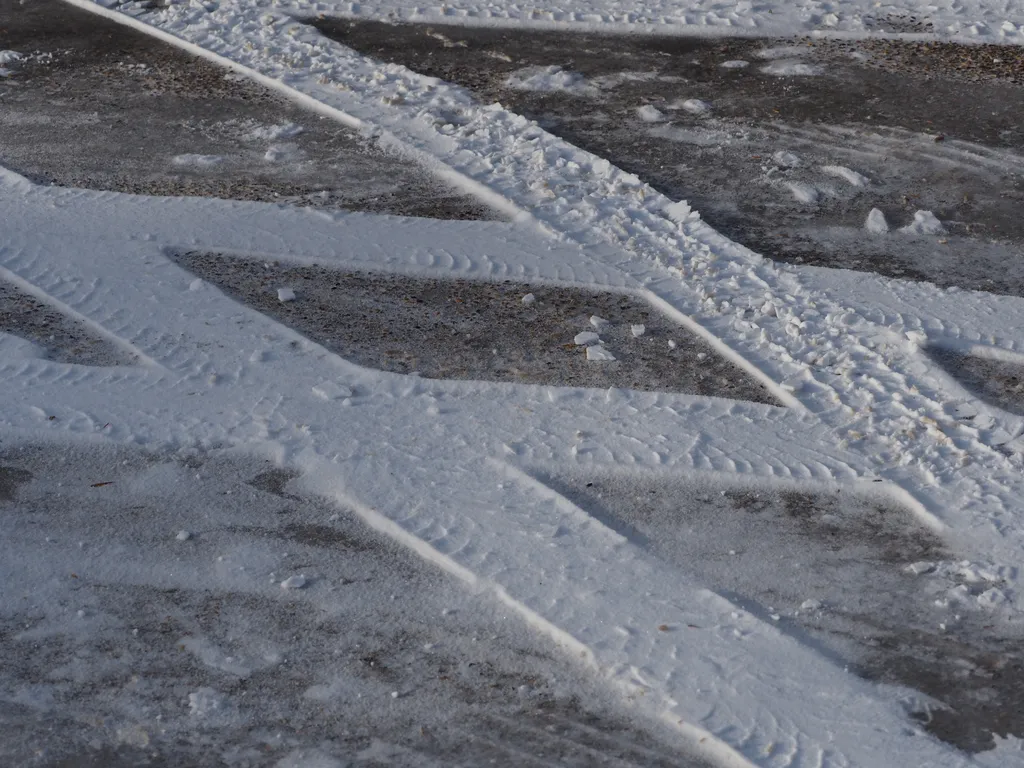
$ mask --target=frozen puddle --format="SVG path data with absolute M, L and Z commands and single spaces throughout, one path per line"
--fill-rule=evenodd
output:
M 970 392 L 984 402 L 1015 414 L 1024 416 L 1024 365 L 1021 364 L 974 356 L 947 349 L 933 347 L 927 349 L 928 355 L 938 363 Z
M 0 765 L 87 768 L 127 768 L 135 766 L 326 766 L 345 765 L 438 766 L 696 766 L 659 727 L 632 721 L 548 640 L 533 635 L 485 595 L 471 595 L 457 582 L 367 528 L 346 511 L 302 494 L 280 469 L 261 460 L 205 454 L 161 457 L 102 446 L 8 445 L 0 454 L 0 579 L 0 655 L 11 662 L 0 667 Z
M 409 159 L 387 151 L 335 121 L 320 117 L 247 80 L 143 34 L 55 0 L 34 0 L 29 5 L 3 0 L 0 4 L 0 49 L 33 52 L 11 66 L 11 76 L 0 79 L 0 163 L 36 182 L 151 195 L 180 195 L 277 202 L 306 206 L 453 219 L 495 218 L 491 209 L 439 182 Z
M 704 585 L 867 678 L 912 688 L 925 696 L 908 694 L 908 708 L 937 736 L 971 752 L 993 748 L 993 735 L 1024 737 L 1024 661 L 1021 632 L 1003 626 L 988 608 L 994 584 L 962 563 L 951 564 L 945 544 L 920 526 L 905 509 L 845 491 L 809 492 L 623 476 L 584 476 L 542 480 L 608 525 Z
M 45 303 L 5 282 L 0 281 L 0 349 L 6 360 L 41 357 L 63 363 L 99 366 L 107 366 L 132 363 L 133 359 L 130 355 Z
M 709 346 L 636 299 L 620 294 L 507 282 L 425 279 L 253 261 L 215 254 L 188 253 L 177 258 L 183 266 L 235 298 L 271 316 L 340 355 L 360 365 L 398 373 L 415 373 L 430 378 L 468 379 L 605 388 L 610 387 L 682 392 L 777 404 L 764 387 L 715 353 Z M 282 302 L 278 290 L 292 290 L 297 298 Z
M 674 200 L 688 200 L 707 222 L 727 236 L 777 260 L 864 271 L 1000 293 L 1024 295 L 1024 270 L 1018 257 L 1024 241 L 1024 219 L 1018 215 L 1024 195 L 1024 59 L 1017 49 L 882 41 L 773 40 L 660 38 L 650 35 L 607 36 L 531 30 L 458 28 L 447 48 L 427 26 L 322 20 L 314 22 L 323 33 L 365 54 L 470 88 L 482 104 L 497 102 L 538 122 L 547 130 L 632 172 Z M 868 232 L 864 222 L 875 207 L 883 212 L 892 230 L 886 234 Z M 900 231 L 914 223 L 919 212 L 931 212 L 942 231 Z

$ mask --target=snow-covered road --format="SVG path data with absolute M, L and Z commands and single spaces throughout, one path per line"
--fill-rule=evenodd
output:
M 74 3 L 129 23 L 238 70 L 339 122 L 366 130 L 512 218 L 512 224 L 400 220 L 210 200 L 164 199 L 38 187 L 7 171 L 0 178 L 0 277 L 41 298 L 138 359 L 137 366 L 90 368 L 43 360 L 3 335 L 1 426 L 12 439 L 71 434 L 160 450 L 241 448 L 301 469 L 306 487 L 357 510 L 365 521 L 494 598 L 551 638 L 638 709 L 677 728 L 696 752 L 721 765 L 805 766 L 1008 765 L 1021 758 L 1014 738 L 973 759 L 929 737 L 906 716 L 913 693 L 867 682 L 636 545 L 537 479 L 540 472 L 622 471 L 727 484 L 739 477 L 771 487 L 821 492 L 840 487 L 905 507 L 952 548 L 956 558 L 923 574 L 945 591 L 944 615 L 990 612 L 993 624 L 1014 626 L 1024 609 L 1017 564 L 1024 549 L 1024 481 L 1020 418 L 980 402 L 944 373 L 922 349 L 934 344 L 1015 361 L 1024 360 L 1024 300 L 828 270 L 779 266 L 720 236 L 683 202 L 669 200 L 639 180 L 497 105 L 479 105 L 463 90 L 359 55 L 288 17 L 295 6 L 193 3 L 129 17 L 79 0 Z M 670 316 L 766 386 L 785 408 L 681 395 L 418 379 L 359 368 L 186 273 L 167 254 L 180 250 L 207 251 L 420 275 L 549 282 L 628 291 Z M 794 4 L 781 26 L 807 21 L 856 30 L 851 9 Z M 956 10 L 961 35 L 982 20 L 1014 41 L 1013 7 L 1001 15 L 974 5 Z M 753 30 L 766 13 L 737 5 L 704 14 L 745 13 Z M 963 591 L 964 578 L 983 588 Z

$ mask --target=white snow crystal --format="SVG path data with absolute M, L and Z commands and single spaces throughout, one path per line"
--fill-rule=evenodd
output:
M 587 361 L 604 362 L 614 361 L 616 357 L 602 345 L 593 345 L 587 347 Z
M 353 395 L 351 388 L 334 381 L 328 380 L 313 386 L 312 389 L 313 394 L 324 400 L 335 400 L 347 398 Z
M 307 579 L 302 575 L 295 575 L 283 580 L 280 584 L 281 588 L 289 590 L 300 589 L 307 585 Z
M 296 299 L 296 295 L 293 289 L 289 288 L 279 288 L 277 291 L 277 295 L 280 302 L 288 302 Z
M 532 305 L 536 300 L 536 296 L 532 293 L 528 293 L 523 296 L 521 300 L 524 305 Z
M 945 234 L 946 230 L 934 214 L 931 211 L 919 210 L 915 212 L 914 221 L 910 224 L 900 229 L 899 231 L 906 234 L 931 235 L 936 235 Z
M 693 98 L 682 101 L 679 105 L 680 108 L 692 114 L 705 114 L 711 110 L 711 104 L 700 99 Z
M 785 168 L 795 168 L 800 166 L 802 162 L 799 156 L 792 152 L 783 150 L 779 150 L 773 154 L 773 160 L 776 165 Z
M 873 208 L 868 215 L 865 225 L 865 229 L 869 232 L 875 234 L 884 234 L 889 232 L 889 226 L 883 212 L 877 208 Z
M 633 336 L 637 338 L 644 335 L 646 329 L 644 324 L 632 324 L 631 327 L 631 332 Z
M 214 155 L 192 154 L 188 153 L 177 155 L 172 158 L 172 163 L 179 166 L 191 167 L 203 169 L 207 168 L 211 168 L 221 163 L 225 160 L 222 156 Z
M 812 204 L 817 202 L 819 197 L 818 191 L 814 186 L 801 182 L 786 182 L 786 186 L 798 202 L 806 204 Z
M 729 60 L 722 63 L 720 67 L 727 69 L 740 69 L 745 68 L 749 66 L 749 62 L 745 60 Z
M 829 175 L 838 177 L 843 179 L 855 187 L 865 187 L 869 182 L 868 178 L 846 167 L 842 166 L 829 165 L 821 167 L 821 171 Z
M 662 112 L 652 105 L 644 105 L 636 110 L 638 118 L 643 122 L 654 123 L 664 120 L 664 116 Z
M 181 541 L 188 541 L 191 537 L 191 533 L 186 530 L 180 530 L 176 535 L 176 540 Z
M 599 332 L 601 332 L 607 328 L 610 324 L 607 320 L 593 314 L 590 318 L 590 322 L 593 327 Z
M 577 345 L 588 345 L 599 344 L 601 341 L 600 337 L 597 333 L 590 331 L 585 331 L 577 334 L 574 338 L 574 343 Z
M 821 74 L 823 70 L 820 66 L 815 65 L 793 60 L 781 59 L 770 63 L 760 68 L 761 73 L 777 76 L 813 76 Z

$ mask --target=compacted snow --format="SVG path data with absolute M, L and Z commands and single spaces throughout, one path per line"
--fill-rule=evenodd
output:
M 951 627 L 962 620 L 1009 634 L 1019 631 L 1024 603 L 1018 564 L 1024 548 L 1024 418 L 975 396 L 942 369 L 936 348 L 1013 363 L 1024 361 L 1024 300 L 828 270 L 779 266 L 720 236 L 687 206 L 496 104 L 479 105 L 463 90 L 357 54 L 290 18 L 288 11 L 441 17 L 440 11 L 400 4 L 179 4 L 125 16 L 81 0 L 78 4 L 144 28 L 268 84 L 330 119 L 362 129 L 509 216 L 511 223 L 430 222 L 201 199 L 155 198 L 37 186 L 0 170 L 0 278 L 33 294 L 133 360 L 131 365 L 90 366 L 45 359 L 8 334 L 0 334 L 0 424 L 4 441 L 62 441 L 143 447 L 154 453 L 239 451 L 303 472 L 303 489 L 354 512 L 364 522 L 442 569 L 546 639 L 622 706 L 669 728 L 691 753 L 719 765 L 809 766 L 1024 765 L 1016 738 L 974 758 L 933 738 L 907 713 L 931 706 L 911 689 L 866 681 L 713 579 L 714 570 L 681 566 L 686 547 L 661 552 L 544 478 L 626 475 L 650 483 L 699 477 L 702 494 L 743 486 L 813 494 L 855 493 L 892 507 L 944 545 L 912 572 L 932 596 L 935 625 Z M 428 379 L 362 368 L 196 278 L 174 258 L 185 250 L 441 278 L 534 282 L 627 292 L 657 308 L 762 384 L 780 405 L 667 393 Z M 836 29 L 862 33 L 893 22 L 923 24 L 928 32 L 1016 41 L 1021 9 L 966 1 L 943 9 L 801 2 L 779 6 L 777 15 L 743 2 L 630 8 L 596 2 L 572 11 L 444 5 L 453 20 L 531 18 L 541 22 L 695 24 L 776 30 Z M 266 560 L 257 569 L 275 600 L 304 600 L 334 575 L 300 562 L 283 571 Z M 210 685 L 199 685 L 182 696 L 188 717 L 233 720 L 235 704 Z M 181 644 L 203 663 L 233 674 L 250 666 L 193 636 Z M 516 87 L 574 91 L 584 85 L 562 70 L 518 73 Z M 772 50 L 754 65 L 788 76 L 812 74 L 794 51 Z M 601 338 L 605 321 L 595 315 L 582 343 L 592 366 L 618 363 Z M 189 547 L 199 520 L 167 521 L 160 546 Z M 50 618 L 56 631 L 106 618 L 85 604 Z M 905 237 L 935 235 L 943 226 L 931 212 L 919 211 Z M 819 612 L 835 597 L 789 594 L 794 611 Z M 4 559 L 9 578 L 28 590 L 35 565 Z M 228 585 L 248 579 L 227 557 L 210 572 Z M 871 182 L 849 168 L 820 169 L 841 183 Z M 281 302 L 300 307 L 304 296 L 289 286 L 273 285 Z M 28 688 L 19 694 L 31 708 L 46 692 Z M 315 755 L 280 764 L 332 764 Z M 0 500 L 17 481 L 0 474 Z M 807 204 L 815 189 L 789 189 Z M 387 694 L 404 706 L 405 690 Z

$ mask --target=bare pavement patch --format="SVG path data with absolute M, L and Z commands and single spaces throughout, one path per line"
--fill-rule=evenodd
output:
M 17 352 L 26 357 L 40 356 L 60 362 L 102 366 L 133 363 L 133 357 L 82 324 L 71 319 L 61 312 L 48 304 L 0 279 L 0 333 L 9 334 L 24 341 Z M 8 352 L 8 359 L 14 356 Z
M 318 116 L 245 78 L 128 28 L 56 0 L 0 0 L 0 50 L 11 50 L 20 57 L 3 65 L 7 75 L 0 78 L 0 163 L 38 183 L 153 195 L 182 195 L 276 202 L 306 206 L 453 219 L 495 218 L 492 210 L 435 179 L 407 157 L 386 150 L 333 120 Z
M 484 103 L 495 102 L 538 121 L 546 129 L 634 173 L 671 198 L 688 200 L 713 227 L 756 251 L 782 261 L 859 270 L 999 293 L 1024 295 L 1024 268 L 1019 257 L 1024 241 L 1024 220 L 1018 215 L 1024 195 L 1024 57 L 1015 47 L 984 48 L 891 41 L 862 43 L 826 41 L 671 38 L 385 24 L 322 18 L 310 21 L 325 34 L 365 54 L 467 87 Z
M 371 530 L 346 510 L 301 492 L 281 469 L 262 460 L 212 453 L 162 456 L 111 447 L 6 444 L 0 448 L 0 578 L 0 654 L 0 764 L 46 768 L 127 768 L 131 766 L 397 766 L 698 766 L 660 726 L 634 721 L 555 645 L 529 631 L 486 595 L 471 595 L 447 575 Z
M 706 481 L 667 481 L 641 477 L 582 475 L 542 480 L 640 546 L 755 615 L 866 678 L 917 690 L 925 696 L 908 700 L 908 709 L 932 734 L 969 752 L 993 748 L 995 736 L 1024 738 L 1024 664 L 1020 630 L 1000 623 L 986 607 L 993 583 L 959 564 L 940 579 L 936 574 L 951 557 L 946 544 L 917 523 L 909 512 L 889 502 L 846 491 L 821 492 L 738 484 L 732 486 Z
M 217 254 L 187 253 L 175 257 L 182 266 L 225 291 L 230 296 L 266 313 L 354 363 L 382 370 L 434 378 L 490 380 L 524 383 L 682 392 L 778 404 L 765 387 L 716 353 L 710 346 L 633 296 L 572 288 L 504 282 L 427 279 L 253 260 Z M 290 291 L 296 298 L 282 302 L 280 291 Z

